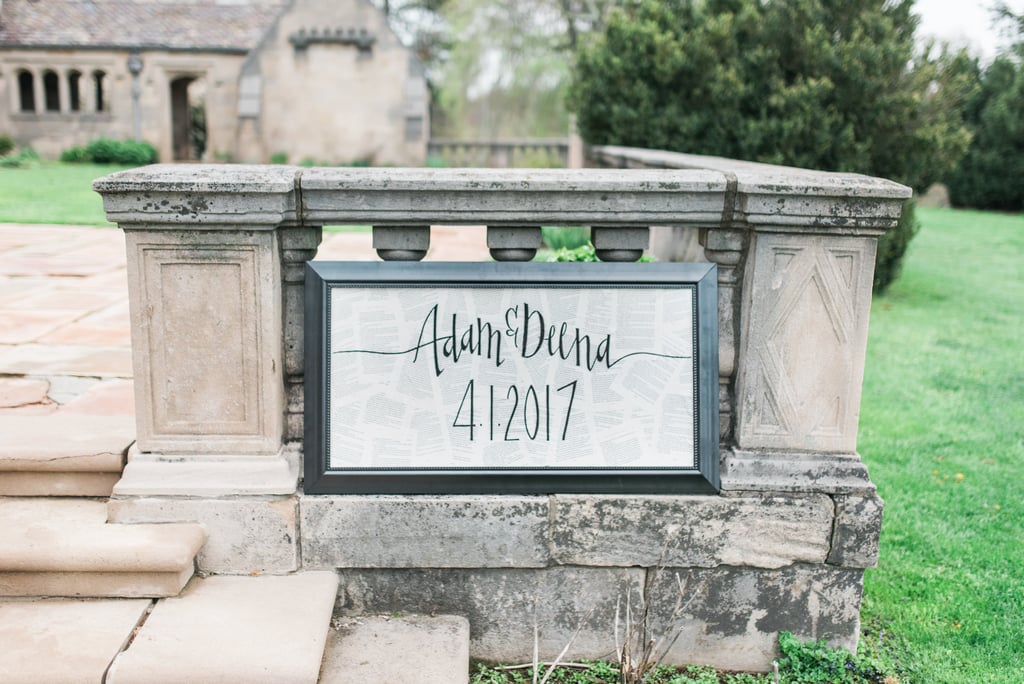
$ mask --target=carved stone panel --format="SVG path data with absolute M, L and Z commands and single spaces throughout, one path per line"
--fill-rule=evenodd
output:
M 748 260 L 746 307 L 738 389 L 739 407 L 737 441 L 741 448 L 775 448 L 823 451 L 855 451 L 875 250 L 875 238 L 760 234 L 756 237 L 753 259 Z
M 144 452 L 220 454 L 276 453 L 280 449 L 283 406 L 280 277 L 274 233 L 191 233 L 183 231 L 127 232 L 139 449 Z

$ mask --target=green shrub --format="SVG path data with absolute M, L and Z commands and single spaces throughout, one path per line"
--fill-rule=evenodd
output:
M 30 147 L 25 147 L 20 149 L 17 153 L 10 154 L 0 157 L 0 167 L 5 168 L 18 168 L 35 165 L 40 160 L 39 155 Z
M 158 154 L 154 146 L 147 142 L 130 140 L 118 141 L 102 137 L 92 141 L 83 147 L 73 147 L 63 151 L 60 158 L 64 162 L 108 164 L 115 164 L 131 166 L 139 166 L 158 162 Z
M 596 262 L 600 261 L 597 256 L 593 246 L 589 242 L 574 249 L 562 248 L 556 251 L 548 261 L 555 262 Z
M 7 134 L 0 134 L 0 157 L 6 156 L 14 150 L 15 144 L 13 138 Z
M 884 234 L 878 241 L 873 286 L 875 294 L 884 292 L 899 276 L 902 268 L 902 261 L 910 242 L 919 230 L 920 225 L 915 216 L 915 203 L 912 199 L 904 203 L 902 214 L 897 226 Z
M 1024 124 L 1020 113 L 1024 110 L 1024 68 L 1018 60 L 1007 54 L 997 58 L 985 71 L 981 79 L 981 88 L 968 109 L 968 118 L 973 134 L 973 139 L 966 155 L 948 181 L 950 199 L 955 206 L 1008 211 L 1024 211 Z
M 87 155 L 93 163 L 105 163 L 129 165 L 142 165 L 157 162 L 157 153 L 155 148 L 147 142 L 127 140 L 120 141 L 104 138 L 99 138 L 86 145 L 85 150 Z
M 544 244 L 551 250 L 556 251 L 563 249 L 567 249 L 572 250 L 589 243 L 589 228 L 577 226 L 565 227 L 556 227 L 544 226 L 542 229 L 542 236 Z
M 550 262 L 599 262 L 600 260 L 596 254 L 595 248 L 591 243 L 587 243 L 573 249 L 562 248 L 554 252 L 548 260 Z M 653 262 L 654 260 L 650 255 L 644 255 L 637 261 L 643 263 Z
M 964 53 L 920 50 L 914 35 L 917 22 L 910 2 L 881 2 L 874 0 L 637 0 L 610 14 L 603 32 L 585 45 L 578 54 L 569 101 L 578 115 L 578 129 L 589 144 L 635 146 L 834 171 L 855 172 L 893 179 L 921 190 L 946 177 L 967 150 L 971 137 L 964 120 L 964 107 L 976 88 L 974 62 Z M 895 243 L 904 244 L 914 231 L 905 229 Z M 886 248 L 886 254 L 898 259 L 904 250 Z M 899 265 L 886 266 L 883 258 L 883 271 L 896 274 Z
M 75 146 L 62 151 L 60 158 L 60 162 L 77 163 L 89 163 L 90 160 L 84 147 L 80 146 Z
M 270 164 L 283 165 L 288 163 L 288 156 L 286 152 L 276 152 L 271 155 L 270 160 Z

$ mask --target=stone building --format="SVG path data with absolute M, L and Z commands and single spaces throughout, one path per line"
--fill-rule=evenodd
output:
M 427 86 L 418 59 L 389 28 L 384 14 L 365 0 L 0 0 L 0 131 L 47 157 L 57 157 L 62 150 L 104 136 L 121 140 L 138 135 L 156 146 L 162 160 L 191 160 L 265 162 L 277 157 L 296 163 L 307 159 L 322 163 L 423 164 L 429 127 Z

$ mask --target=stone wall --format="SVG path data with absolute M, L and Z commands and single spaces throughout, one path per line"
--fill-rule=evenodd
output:
M 176 78 L 196 79 L 206 111 L 206 161 L 267 162 L 279 152 L 296 164 L 310 159 L 323 163 L 373 163 L 379 165 L 423 165 L 429 130 L 429 95 L 421 66 L 413 51 L 403 46 L 389 27 L 383 13 L 366 0 L 296 0 L 288 5 L 256 46 L 239 49 L 140 49 L 143 67 L 139 77 L 141 138 L 156 146 L 162 161 L 176 160 L 173 137 L 171 84 Z M 55 49 L 0 47 L 0 132 L 11 134 L 19 145 L 32 147 L 45 158 L 57 158 L 63 150 L 98 138 L 129 139 L 134 137 L 133 80 L 127 66 L 131 49 Z M 31 73 L 34 83 L 34 111 L 22 111 L 18 79 L 21 72 Z M 47 109 L 43 78 L 50 71 L 58 77 L 60 104 L 53 112 Z M 77 110 L 73 105 L 69 73 L 82 73 Z M 95 73 L 103 73 L 102 106 L 98 106 L 92 79 Z
M 609 657 L 613 651 L 616 605 L 649 601 L 654 636 L 679 632 L 667 660 L 742 669 L 766 669 L 780 629 L 853 648 L 857 640 L 863 569 L 876 563 L 882 504 L 855 449 L 875 239 L 894 224 L 909 189 L 887 181 L 690 157 L 691 170 L 553 170 L 299 169 L 292 167 L 153 167 L 117 174 L 97 181 L 108 215 L 127 231 L 139 441 L 108 507 L 112 522 L 187 521 L 203 522 L 210 537 L 198 560 L 202 570 L 218 574 L 285 573 L 301 568 L 330 568 L 341 573 L 337 612 L 448 612 L 469 616 L 474 658 L 528 661 L 537 624 L 541 658 L 555 657 L 580 627 L 569 657 Z M 435 225 L 487 225 L 495 258 L 513 256 L 539 243 L 538 225 L 592 225 L 599 254 L 634 258 L 651 225 L 698 228 L 707 258 L 718 263 L 721 491 L 718 495 L 565 495 L 336 496 L 303 494 L 299 473 L 303 414 L 303 303 L 301 263 L 314 255 L 322 224 L 371 223 L 380 253 L 410 248 Z
M 385 16 L 366 0 L 295 0 L 248 59 L 242 73 L 243 88 L 254 103 L 251 109 L 240 105 L 239 161 L 264 162 L 276 153 L 285 152 L 294 164 L 310 159 L 320 163 L 371 163 L 377 165 L 423 165 L 429 133 L 429 102 L 424 74 L 414 53 L 403 46 L 388 25 Z
M 56 159 L 63 150 L 76 145 L 83 145 L 101 136 L 116 139 L 131 139 L 134 134 L 132 88 L 132 77 L 127 68 L 128 50 L 16 50 L 8 48 L 0 51 L 0 129 L 12 133 L 19 145 L 31 146 L 43 157 Z M 230 156 L 234 145 L 236 119 L 237 73 L 244 58 L 242 54 L 156 51 L 143 52 L 144 67 L 140 77 L 141 138 L 156 146 L 162 160 L 173 160 L 171 117 L 170 81 L 183 75 L 206 81 L 207 149 L 211 158 L 218 154 Z M 17 73 L 24 68 L 33 72 L 37 92 L 35 112 L 20 112 Z M 60 111 L 46 111 L 42 104 L 42 74 L 48 70 L 57 73 L 61 89 Z M 67 76 L 73 69 L 82 73 L 80 111 L 72 111 Z M 104 109 L 97 112 L 95 91 L 91 78 L 97 70 L 104 73 Z

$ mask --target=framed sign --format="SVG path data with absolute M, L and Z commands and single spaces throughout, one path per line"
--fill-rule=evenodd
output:
M 687 264 L 308 262 L 305 285 L 305 492 L 310 493 L 664 493 L 718 491 L 718 401 L 717 276 L 714 264 Z

